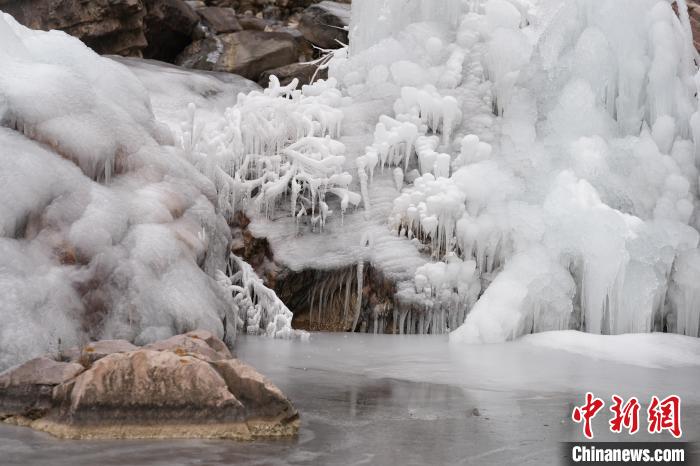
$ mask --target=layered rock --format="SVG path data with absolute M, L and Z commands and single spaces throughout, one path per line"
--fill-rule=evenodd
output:
M 145 0 L 147 11 L 144 21 L 145 25 L 145 34 L 148 44 L 144 51 L 145 57 L 168 62 L 172 62 L 182 50 L 192 42 L 195 29 L 199 21 L 199 17 L 183 0 Z
M 39 417 L 46 413 L 52 406 L 52 394 L 54 387 L 72 379 L 84 371 L 84 367 L 76 363 L 59 362 L 43 357 L 34 359 L 0 374 L 0 419 L 12 416 L 21 415 L 30 419 Z
M 317 3 L 322 0 L 207 0 L 206 4 L 211 5 L 232 7 L 237 11 L 244 13 L 248 12 L 253 14 L 270 15 L 272 11 L 276 11 L 283 19 L 299 13 L 310 6 Z M 351 0 L 340 0 L 341 3 L 350 3 Z
M 121 342 L 98 342 L 88 345 L 89 353 L 103 355 L 97 359 L 80 358 L 82 364 L 59 362 L 46 358 L 35 359 L 0 375 L 0 416 L 7 422 L 24 425 L 64 438 L 80 439 L 95 438 L 212 438 L 245 439 L 261 437 L 294 435 L 298 429 L 298 413 L 291 403 L 276 386 L 248 365 L 233 358 L 225 344 L 207 331 L 195 331 L 132 350 Z
M 327 69 L 320 69 L 317 65 L 310 63 L 294 63 L 285 66 L 268 70 L 262 73 L 258 81 L 261 86 L 265 87 L 269 84 L 270 76 L 275 75 L 279 80 L 281 85 L 285 86 L 297 78 L 300 86 L 310 84 L 314 81 L 320 79 L 327 79 L 328 75 Z
M 257 80 L 261 73 L 269 69 L 280 67 L 297 61 L 299 53 L 294 37 L 287 33 L 266 32 L 248 30 L 207 38 L 193 43 L 178 57 L 177 62 L 180 66 L 210 71 L 224 71 L 237 74 L 252 80 Z
M 45 0 L 0 0 L 0 10 L 7 12 L 24 25 L 34 29 L 61 30 L 80 39 L 97 53 L 150 58 L 198 69 L 231 72 L 257 81 L 262 72 L 319 57 L 319 52 L 313 47 L 336 48 L 347 41 L 347 27 L 349 20 L 349 0 L 338 2 L 311 0 L 213 0 L 205 1 L 165 0 L 94 0 L 86 3 L 80 0 L 55 1 Z M 307 72 L 302 66 L 294 69 L 278 70 L 289 76 L 298 77 L 304 82 Z M 236 37 L 230 34 L 247 32 Z
M 68 350 L 59 356 L 74 363 L 79 363 L 88 366 L 102 358 L 111 354 L 133 351 L 138 349 L 138 347 L 125 340 L 101 340 L 87 345 L 82 348 L 75 347 Z
M 233 8 L 213 7 L 206 7 L 197 10 L 197 12 L 201 18 L 204 25 L 213 33 L 218 34 L 238 32 L 244 29 L 238 19 Z
M 690 22 L 693 34 L 694 42 L 696 49 L 700 50 L 700 1 L 696 0 L 689 0 L 687 3 L 689 12 Z
M 343 3 L 325 0 L 317 4 L 311 6 L 304 11 L 299 22 L 299 29 L 307 40 L 321 48 L 328 49 L 334 49 L 342 47 L 343 44 L 348 44 L 348 29 L 350 22 L 350 5 Z
M 79 38 L 99 54 L 115 54 L 127 56 L 139 56 L 148 43 L 144 31 L 144 20 L 146 9 L 142 0 L 95 0 L 88 2 L 77 0 L 54 1 L 40 0 L 0 0 L 0 10 L 10 14 L 19 22 L 30 28 L 45 30 L 57 29 Z

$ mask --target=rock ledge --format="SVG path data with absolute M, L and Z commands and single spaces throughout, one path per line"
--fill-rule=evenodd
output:
M 0 418 L 7 423 L 29 427 L 67 439 L 129 439 L 212 438 L 246 440 L 261 437 L 282 437 L 296 435 L 299 424 L 298 413 L 291 403 L 277 387 L 250 366 L 232 357 L 224 343 L 209 332 L 198 330 L 140 348 L 121 341 L 94 342 L 82 349 L 69 352 L 70 362 L 60 362 L 45 357 L 34 359 L 0 374 Z

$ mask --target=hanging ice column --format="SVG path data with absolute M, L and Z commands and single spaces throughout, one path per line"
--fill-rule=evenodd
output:
M 541 0 L 529 3 L 512 0 L 447 2 L 357 1 L 354 6 L 349 57 L 334 67 L 350 95 L 360 99 L 379 88 L 385 93 L 440 96 L 454 98 L 463 118 L 456 118 L 454 128 L 432 128 L 425 109 L 397 104 L 379 120 L 373 143 L 357 161 L 361 172 L 371 184 L 374 167 L 389 164 L 417 173 L 398 173 L 396 179 L 409 184 L 394 204 L 390 222 L 392 229 L 427 246 L 436 263 L 415 273 L 415 294 L 428 295 L 439 312 L 450 301 L 471 310 L 464 325 L 452 335 L 454 340 L 503 341 L 530 332 L 574 328 L 594 333 L 666 331 L 698 335 L 700 285 L 690 278 L 700 265 L 695 205 L 698 194 L 697 137 L 700 133 L 694 53 L 688 32 L 688 15 L 676 15 L 667 0 L 639 0 L 632 9 L 620 0 Z M 441 270 L 451 267 L 465 269 L 456 282 L 446 279 Z M 454 56 L 458 79 L 441 80 Z M 494 103 L 494 112 L 479 108 L 485 102 Z M 460 299 L 438 299 L 456 293 Z
M 697 195 L 697 173 L 693 143 L 688 139 L 697 116 L 696 87 L 692 76 L 696 74 L 686 16 L 676 17 L 668 2 L 647 0 L 631 12 L 618 1 L 565 2 L 542 33 L 529 69 L 530 80 L 520 79 L 511 95 L 521 97 L 503 103 L 505 117 L 528 110 L 522 95 L 530 97 L 529 112 L 535 103 L 541 123 L 539 138 L 552 147 L 548 153 L 539 153 L 541 170 L 549 169 L 552 182 L 542 207 L 533 210 L 535 222 L 543 222 L 543 232 L 527 239 L 515 231 L 510 235 L 518 247 L 469 314 L 464 325 L 451 335 L 454 341 L 501 341 L 534 331 L 574 328 L 594 333 L 613 334 L 632 332 L 667 331 L 697 336 L 700 306 L 697 296 L 700 284 L 688 282 L 688 273 L 698 267 L 696 222 L 692 216 Z M 547 181 L 525 172 L 526 193 L 547 186 Z M 556 160 L 555 148 L 570 158 Z M 579 17 L 579 22 L 562 22 L 563 18 Z M 544 249 L 530 244 L 534 238 Z

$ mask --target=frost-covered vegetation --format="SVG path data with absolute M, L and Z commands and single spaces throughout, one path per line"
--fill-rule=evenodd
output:
M 245 262 L 229 255 L 229 222 L 238 209 L 250 215 L 258 232 L 279 237 L 277 258 L 293 269 L 371 264 L 398 283 L 394 319 L 401 332 L 450 333 L 455 341 L 505 341 L 532 332 L 569 329 L 598 333 L 666 331 L 697 336 L 700 329 L 698 186 L 698 76 L 687 14 L 677 15 L 667 0 L 441 0 L 437 1 L 354 0 L 349 46 L 329 56 L 329 79 L 306 86 L 280 86 L 275 77 L 268 88 L 236 94 L 242 85 L 216 83 L 217 97 L 207 97 L 211 76 L 176 76 L 174 71 L 104 59 L 63 33 L 30 31 L 6 15 L 0 17 L 0 154 L 0 366 L 88 338 L 124 338 L 143 343 L 202 326 L 232 338 L 237 329 L 283 337 L 291 336 L 291 313 Z M 356 319 L 361 303 L 345 303 Z

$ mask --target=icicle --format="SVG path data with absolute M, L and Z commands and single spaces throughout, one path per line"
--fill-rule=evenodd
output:
M 354 332 L 357 326 L 360 316 L 362 307 L 363 295 L 363 289 L 364 265 L 364 261 L 360 261 L 357 265 L 357 273 L 356 277 L 357 285 L 357 294 L 355 306 L 355 315 L 351 331 Z

